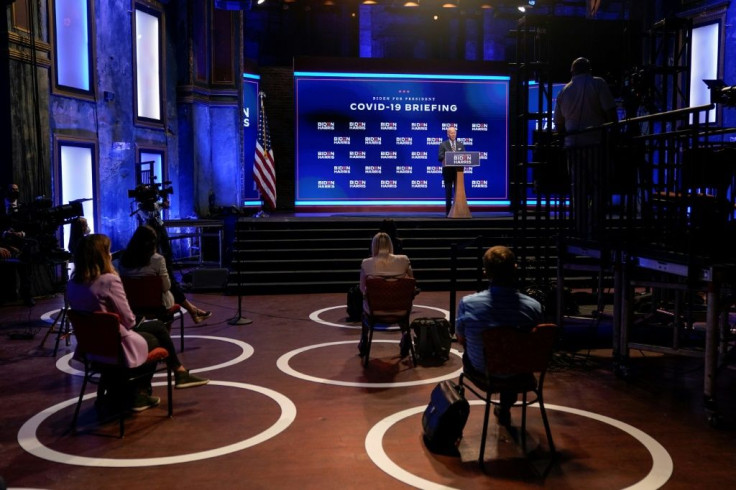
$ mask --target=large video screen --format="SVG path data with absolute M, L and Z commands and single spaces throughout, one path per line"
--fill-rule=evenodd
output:
M 361 206 L 444 205 L 444 191 L 438 150 L 449 126 L 457 127 L 459 140 L 463 141 L 467 150 L 480 153 L 480 167 L 465 168 L 465 186 L 469 206 L 508 203 L 508 76 L 401 75 L 307 72 L 295 72 L 296 128 L 296 177 L 295 206 Z

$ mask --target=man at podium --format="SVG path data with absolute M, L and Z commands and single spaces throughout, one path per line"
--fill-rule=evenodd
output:
M 457 140 L 457 129 L 452 126 L 447 129 L 447 139 L 442 142 L 439 148 L 438 159 L 443 165 L 442 171 L 445 188 L 445 194 L 446 216 L 450 213 L 454 191 L 457 183 L 457 173 L 463 167 L 444 166 L 445 154 L 448 151 L 465 151 L 464 143 Z

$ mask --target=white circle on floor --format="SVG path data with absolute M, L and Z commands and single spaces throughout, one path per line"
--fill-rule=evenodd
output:
M 340 341 L 307 346 L 286 353 L 277 360 L 277 366 L 284 373 L 303 380 L 319 383 L 338 386 L 369 388 L 392 388 L 414 386 L 435 383 L 448 379 L 452 379 L 458 377 L 462 371 L 462 367 L 448 374 L 428 379 L 402 382 L 377 383 L 363 382 L 350 382 L 318 377 L 305 374 L 295 370 L 289 364 L 291 358 L 306 351 L 319 348 L 345 344 L 358 345 L 353 341 Z M 375 340 L 374 338 L 373 343 L 393 343 L 398 344 L 398 341 L 390 340 Z M 455 349 L 451 349 L 451 353 L 462 358 L 462 353 Z M 356 356 L 356 362 L 363 361 Z
M 652 458 L 652 468 L 646 477 L 633 485 L 629 486 L 625 490 L 650 490 L 662 487 L 671 477 L 673 470 L 673 461 L 664 447 L 653 438 L 639 429 L 618 420 L 592 412 L 556 405 L 545 404 L 545 408 L 569 413 L 585 417 L 610 425 L 623 431 L 641 443 L 649 452 Z M 384 436 L 391 426 L 404 419 L 424 411 L 427 406 L 420 406 L 401 411 L 384 418 L 371 428 L 365 439 L 365 449 L 371 460 L 383 471 L 394 478 L 409 485 L 426 490 L 437 489 L 451 489 L 455 488 L 428 481 L 403 469 L 391 460 L 383 449 L 382 441 Z M 469 401 L 470 405 L 484 405 L 485 401 L 479 400 Z
M 185 335 L 185 339 L 190 339 L 195 338 L 209 340 L 216 340 L 231 343 L 240 347 L 242 351 L 240 355 L 233 359 L 216 365 L 201 368 L 191 369 L 189 373 L 200 373 L 230 366 L 241 362 L 253 355 L 254 349 L 251 345 L 239 340 L 226 337 L 194 335 Z M 57 359 L 56 366 L 60 371 L 77 376 L 83 376 L 84 372 L 80 370 L 73 368 L 70 363 L 74 353 L 70 353 Z M 158 373 L 154 376 L 165 376 L 165 373 Z
M 281 407 L 281 415 L 275 423 L 263 432 L 242 441 L 215 449 L 173 456 L 149 458 L 131 458 L 123 459 L 87 457 L 63 453 L 49 448 L 43 445 L 36 435 L 37 429 L 45 419 L 64 408 L 77 403 L 78 397 L 70 399 L 48 408 L 37 414 L 23 424 L 18 433 L 18 442 L 23 449 L 29 453 L 44 460 L 71 465 L 97 467 L 145 467 L 184 463 L 202 460 L 221 456 L 239 451 L 263 442 L 277 435 L 286 429 L 295 419 L 297 410 L 293 402 L 285 396 L 275 391 L 260 386 L 236 382 L 220 381 L 210 381 L 207 386 L 221 386 L 238 388 L 258 392 L 274 400 Z M 89 393 L 84 396 L 84 400 L 96 397 L 96 393 Z M 153 383 L 153 386 L 166 386 L 165 382 Z
M 345 309 L 347 305 L 339 305 L 321 309 L 311 313 L 309 316 L 310 320 L 320 324 L 336 327 L 354 329 L 361 329 L 360 322 L 352 322 L 358 325 L 352 324 L 334 323 L 321 319 L 320 316 L 324 312 L 336 309 Z M 441 308 L 416 304 L 413 304 L 412 309 L 417 308 L 424 308 L 439 311 L 444 317 L 444 318 L 449 320 L 449 312 L 446 310 Z M 397 326 L 396 330 L 398 330 Z
M 47 323 L 52 324 L 57 320 L 58 316 L 62 309 L 51 310 L 46 312 L 41 315 L 40 320 Z M 187 314 L 186 310 L 182 308 L 179 312 L 175 313 L 173 318 L 177 320 L 179 315 Z

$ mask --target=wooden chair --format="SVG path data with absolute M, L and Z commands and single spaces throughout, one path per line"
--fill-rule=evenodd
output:
M 112 388 L 114 402 L 119 410 L 119 438 L 124 437 L 125 402 L 125 393 L 132 383 L 152 373 L 158 362 L 168 359 L 168 352 L 163 347 L 158 347 L 149 352 L 146 362 L 141 366 L 129 368 L 126 364 L 123 352 L 118 314 L 106 312 L 81 312 L 69 309 L 68 315 L 73 327 L 73 332 L 77 340 L 77 345 L 74 358 L 84 363 L 84 378 L 72 422 L 72 430 L 76 430 L 77 421 L 87 382 L 99 383 L 98 394 L 102 394 L 107 388 Z M 167 380 L 168 414 L 170 418 L 173 414 L 172 379 L 172 371 L 167 365 Z
M 526 421 L 527 405 L 538 403 L 548 442 L 550 453 L 555 455 L 555 449 L 543 399 L 543 389 L 546 372 L 556 343 L 559 327 L 554 324 L 540 324 L 530 331 L 512 327 L 497 327 L 486 330 L 483 335 L 486 364 L 486 376 L 481 376 L 466 370 L 460 375 L 459 384 L 466 387 L 486 402 L 479 458 L 480 467 L 484 468 L 484 453 L 491 405 L 500 405 L 500 401 L 491 400 L 492 393 L 513 392 L 522 395 L 522 402 L 513 406 L 522 406 L 521 429 L 521 441 L 522 449 L 526 454 Z M 527 396 L 531 392 L 536 396 L 530 401 Z M 472 381 L 472 385 L 466 383 L 466 380 Z
M 152 275 L 150 276 L 126 277 L 121 277 L 126 295 L 131 309 L 136 315 L 143 316 L 150 319 L 155 318 L 165 322 L 169 328 L 178 313 L 180 324 L 180 351 L 184 351 L 184 320 L 180 305 L 176 304 L 169 308 L 165 308 L 162 302 L 163 288 L 161 276 Z
M 403 337 L 409 340 L 410 351 L 413 362 L 416 366 L 416 354 L 410 332 L 410 317 L 415 290 L 416 282 L 414 278 L 398 278 L 368 277 L 366 281 L 366 287 L 365 298 L 368 304 L 369 312 L 363 312 L 363 326 L 368 329 L 363 361 L 364 366 L 368 366 L 371 344 L 375 325 L 380 323 L 387 324 L 399 324 Z

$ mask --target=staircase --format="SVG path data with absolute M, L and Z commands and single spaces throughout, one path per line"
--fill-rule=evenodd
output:
M 228 287 L 229 293 L 262 294 L 343 292 L 358 282 L 361 261 L 368 256 L 372 237 L 378 229 L 383 217 L 332 217 L 320 218 L 240 218 L 235 227 Z M 409 256 L 418 285 L 423 290 L 449 290 L 451 286 L 451 247 L 483 236 L 482 247 L 475 246 L 459 251 L 456 277 L 458 290 L 476 290 L 479 286 L 479 256 L 486 247 L 497 244 L 513 246 L 514 227 L 513 218 L 507 215 L 497 217 L 456 220 L 441 218 L 393 217 L 405 253 Z M 534 236 L 535 229 L 524 237 L 528 243 L 549 243 L 549 236 Z

